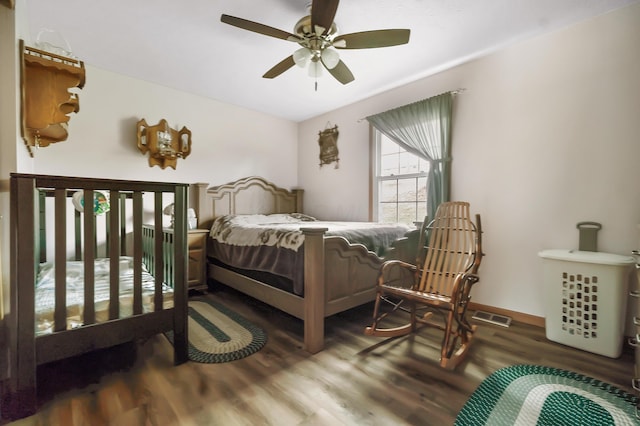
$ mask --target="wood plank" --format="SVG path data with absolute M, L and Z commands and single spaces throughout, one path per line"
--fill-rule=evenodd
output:
M 476 311 L 478 310 L 510 317 L 515 321 L 539 327 L 545 327 L 545 317 L 537 316 L 515 311 L 496 307 L 488 305 L 470 302 L 469 309 Z
M 120 203 L 125 201 L 120 199 L 119 190 L 112 190 L 110 193 L 110 210 L 106 222 L 106 227 L 107 231 L 106 235 L 108 255 L 110 260 L 109 265 L 109 320 L 117 319 L 120 314 L 119 286 L 120 276 L 120 258 L 119 249 L 120 245 L 119 222 Z
M 244 359 L 222 364 L 203 364 L 191 362 L 175 367 L 173 363 L 173 348 L 164 336 L 158 335 L 138 344 L 137 353 L 128 366 L 107 366 L 108 362 L 93 362 L 103 373 L 97 379 L 78 388 L 83 379 L 80 357 L 48 369 L 39 379 L 67 385 L 40 397 L 42 408 L 29 424 L 55 424 L 54 419 L 75 419 L 67 425 L 81 424 L 83 419 L 91 419 L 90 424 L 122 424 L 116 420 L 133 418 L 132 424 L 357 424 L 438 425 L 453 424 L 456 415 L 483 379 L 498 369 L 517 364 L 537 364 L 571 370 L 609 383 L 629 392 L 634 359 L 632 351 L 627 348 L 619 359 L 612 359 L 548 341 L 543 328 L 516 322 L 508 328 L 478 322 L 479 327 L 472 350 L 455 372 L 439 368 L 441 332 L 425 327 L 413 336 L 391 339 L 383 339 L 363 335 L 363 328 L 370 322 L 373 306 L 369 304 L 327 318 L 325 322 L 325 350 L 313 355 L 306 352 L 300 343 L 303 333 L 302 323 L 283 312 L 220 284 L 218 289 L 205 295 L 234 310 L 266 331 L 268 339 L 264 349 Z M 114 360 L 122 357 L 122 350 L 105 350 L 99 359 Z
M 222 283 L 279 309 L 299 319 L 304 320 L 304 299 L 291 293 L 273 287 L 225 268 L 212 264 L 208 264 L 208 276 L 212 279 Z
M 11 266 L 10 271 L 11 281 L 10 302 L 11 330 L 16 330 L 15 336 L 11 332 L 12 338 L 10 356 L 10 365 L 12 370 L 10 374 L 9 390 L 17 395 L 13 405 L 10 409 L 16 412 L 30 412 L 35 409 L 36 394 L 35 322 L 33 313 L 35 312 L 35 290 L 33 284 L 35 280 L 36 258 L 35 241 L 35 229 L 37 215 L 35 203 L 36 194 L 34 180 L 28 177 L 11 180 L 11 198 L 17 202 L 12 201 L 10 218 L 11 224 Z M 21 206 L 20 211 L 16 206 Z
M 173 264 L 174 302 L 174 321 L 173 325 L 174 337 L 174 363 L 177 365 L 188 361 L 188 282 L 187 269 L 188 265 L 187 244 L 187 188 L 184 186 L 176 186 L 174 194 L 175 213 L 174 228 Z M 156 239 L 162 239 L 162 232 L 156 235 Z
M 54 331 L 60 331 L 67 328 L 66 289 L 67 290 L 66 282 L 67 278 L 66 264 L 67 250 L 66 213 L 66 189 L 57 188 L 55 191 L 55 210 L 54 214 L 55 232 L 55 298 L 54 321 Z M 40 203 L 45 203 L 45 199 L 40 199 Z M 46 220 L 46 217 L 41 219 Z
M 304 342 L 306 350 L 311 353 L 316 353 L 322 350 L 324 346 L 325 291 L 326 284 L 325 281 L 325 256 L 324 235 L 328 228 L 301 228 L 305 238 L 304 245 L 304 319 Z
M 151 336 L 162 332 L 171 330 L 173 326 L 173 309 L 167 309 L 146 314 L 142 316 L 129 317 L 103 323 L 98 323 L 56 333 L 39 336 L 36 342 L 36 356 L 37 364 L 42 364 L 66 358 L 81 353 L 112 346 L 139 338 Z
M 142 211 L 143 207 L 142 198 L 142 192 L 136 191 L 133 195 L 133 216 L 134 220 L 133 233 L 133 255 L 134 277 L 133 284 L 134 288 L 133 299 L 133 311 L 135 315 L 142 313 L 142 256 L 143 252 L 142 231 Z M 157 280 L 162 280 L 162 275 L 158 276 L 154 275 Z
M 93 204 L 94 192 L 92 189 L 84 189 L 85 206 L 83 215 L 83 235 L 84 242 L 83 246 L 84 274 L 84 293 L 83 322 L 85 325 L 95 323 L 95 257 L 96 259 L 95 245 L 92 243 L 95 239 L 95 216 L 92 208 Z

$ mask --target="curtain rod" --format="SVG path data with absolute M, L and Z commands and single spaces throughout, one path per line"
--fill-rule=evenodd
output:
M 457 88 L 459 89 L 452 90 L 449 92 L 453 95 L 457 95 L 462 93 L 468 89 L 465 88 Z M 357 123 L 359 123 L 367 119 L 365 117 L 357 120 Z M 437 96 L 439 95 L 435 95 L 433 96 Z M 443 92 L 446 93 L 448 92 Z M 416 101 L 419 102 L 421 101 Z

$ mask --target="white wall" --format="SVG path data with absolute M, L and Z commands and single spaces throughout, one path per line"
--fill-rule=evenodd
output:
M 637 248 L 640 217 L 640 114 L 640 5 L 634 5 L 554 33 L 524 42 L 394 90 L 301 123 L 299 127 L 299 183 L 305 190 L 306 212 L 317 217 L 364 221 L 368 217 L 369 171 L 369 126 L 363 117 L 458 88 L 467 89 L 454 100 L 452 198 L 471 201 L 473 211 L 482 215 L 486 256 L 480 269 L 481 281 L 474 291 L 474 302 L 544 317 L 543 292 L 539 251 L 548 248 L 578 248 L 577 222 L 589 220 L 602 223 L 599 239 L 599 251 L 626 254 Z M 318 167 L 317 137 L 328 121 L 339 126 L 340 168 Z
M 68 139 L 37 150 L 35 154 L 35 169 L 37 173 L 124 179 L 134 179 L 179 182 L 205 182 L 220 184 L 249 175 L 260 175 L 286 187 L 295 186 L 297 182 L 297 125 L 293 122 L 124 76 L 86 65 L 86 85 L 79 92 L 80 112 L 70 115 Z M 136 123 L 143 118 L 152 126 L 165 117 L 173 129 L 185 126 L 192 131 L 192 152 L 187 158 L 178 160 L 176 170 L 171 168 L 149 167 L 147 155 L 143 156 L 137 148 L 136 135 Z

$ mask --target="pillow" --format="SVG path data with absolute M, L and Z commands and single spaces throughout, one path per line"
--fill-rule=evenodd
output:
M 259 224 L 264 223 L 269 221 L 266 215 L 260 214 L 256 214 L 254 215 L 232 215 L 222 216 L 220 219 L 221 222 L 227 222 L 230 224 L 240 224 L 238 225 L 247 224 Z
M 231 215 L 227 215 L 216 218 L 216 221 L 220 223 L 227 223 L 233 225 L 246 225 L 278 223 L 296 223 L 302 221 L 316 221 L 316 219 L 310 216 L 299 213 L 279 213 L 277 214 L 271 214 L 267 215 L 261 214 Z
M 317 219 L 313 217 L 300 213 L 292 213 L 288 214 L 273 214 L 267 215 L 271 222 L 284 223 L 292 222 L 309 221 L 316 221 Z
M 304 221 L 316 221 L 318 220 L 314 217 L 310 216 L 300 213 L 291 213 L 291 216 L 299 220 Z

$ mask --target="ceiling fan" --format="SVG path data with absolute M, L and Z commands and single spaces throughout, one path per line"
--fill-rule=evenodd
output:
M 269 36 L 297 43 L 302 47 L 274 66 L 263 75 L 264 78 L 275 78 L 295 65 L 302 67 L 309 66 L 309 75 L 316 78 L 321 75 L 323 67 L 342 84 L 347 84 L 354 80 L 353 74 L 340 58 L 339 53 L 334 49 L 361 49 L 394 46 L 409 43 L 410 29 L 387 29 L 358 32 L 347 34 L 337 35 L 337 28 L 334 19 L 340 0 L 313 0 L 311 4 L 310 15 L 304 17 L 297 22 L 292 33 L 259 23 L 225 14 L 221 15 L 221 22 L 243 29 Z

